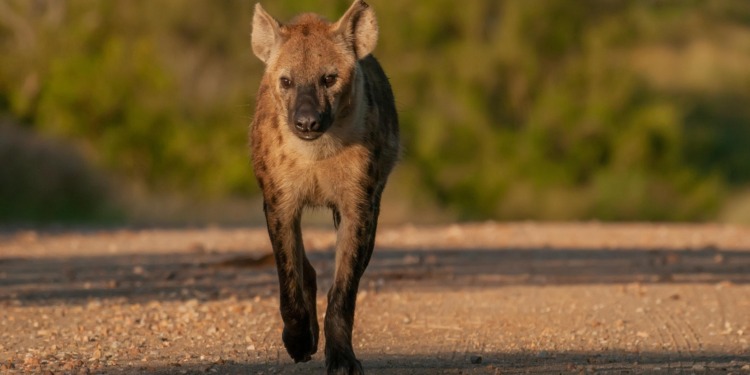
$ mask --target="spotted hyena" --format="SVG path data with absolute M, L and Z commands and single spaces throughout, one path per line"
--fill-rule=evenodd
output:
M 304 251 L 299 219 L 305 207 L 326 207 L 331 209 L 337 233 L 334 281 L 328 293 L 328 305 L 324 322 L 326 367 L 329 373 L 362 373 L 362 368 L 352 349 L 352 332 L 356 298 L 359 282 L 373 251 L 382 190 L 399 155 L 399 135 L 397 114 L 390 84 L 377 60 L 371 54 L 378 39 L 378 28 L 374 11 L 364 1 L 356 0 L 339 20 L 332 23 L 315 14 L 303 14 L 283 25 L 256 4 L 253 21 L 252 46 L 254 54 L 265 63 L 265 71 L 257 96 L 257 105 L 251 132 L 254 171 L 263 194 L 267 226 L 276 261 L 280 287 L 280 310 L 284 325 L 282 341 L 294 361 L 308 361 L 317 350 L 319 331 L 316 310 L 316 274 Z

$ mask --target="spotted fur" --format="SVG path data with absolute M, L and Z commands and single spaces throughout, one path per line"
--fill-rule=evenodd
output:
M 334 281 L 328 293 L 328 304 L 324 325 L 326 340 L 325 354 L 328 373 L 359 374 L 362 368 L 352 349 L 352 331 L 358 283 L 372 255 L 382 192 L 399 155 L 398 119 L 391 87 L 380 65 L 371 53 L 377 43 L 378 27 L 373 10 L 364 1 L 356 0 L 341 18 L 332 24 L 316 14 L 302 14 L 284 25 L 256 5 L 253 23 L 252 46 L 254 54 L 267 65 L 257 96 L 256 109 L 251 130 L 251 145 L 255 175 L 262 190 L 268 230 L 275 256 L 280 284 L 280 309 L 284 326 L 282 341 L 294 361 L 308 361 L 317 350 L 319 331 L 316 310 L 316 273 L 305 254 L 301 234 L 300 217 L 305 207 L 326 207 L 332 210 L 337 233 Z

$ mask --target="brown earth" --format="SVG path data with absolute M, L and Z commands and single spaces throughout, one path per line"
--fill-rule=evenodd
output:
M 717 225 L 583 224 L 485 223 L 431 227 L 393 227 L 380 230 L 375 254 L 360 288 L 354 338 L 355 350 L 369 374 L 662 373 L 750 373 L 750 228 Z M 276 277 L 265 229 L 208 229 L 192 230 L 124 230 L 59 232 L 6 232 L 0 235 L 0 373 L 114 373 L 225 374 L 323 373 L 322 349 L 309 363 L 293 364 L 281 344 Z M 331 285 L 334 233 L 327 230 L 313 229 L 305 232 L 305 244 L 319 275 L 319 311 L 325 311 L 324 291 Z

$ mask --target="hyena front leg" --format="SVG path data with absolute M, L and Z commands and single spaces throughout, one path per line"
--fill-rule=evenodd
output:
M 380 190 L 372 197 L 368 197 L 370 201 L 358 204 L 356 209 L 342 209 L 343 215 L 337 215 L 338 211 L 334 211 L 334 216 L 339 218 L 336 251 L 336 265 L 333 285 L 328 293 L 328 304 L 324 327 L 326 339 L 325 352 L 327 372 L 331 374 L 363 374 L 361 363 L 357 360 L 352 348 L 352 334 L 357 292 L 360 280 L 366 268 L 373 250 L 380 202 Z
M 284 325 L 282 339 L 288 352 L 295 362 L 308 362 L 317 349 L 319 331 L 316 312 L 316 274 L 304 252 L 300 224 L 300 212 L 286 212 L 265 202 L 264 206 L 269 234 L 271 240 L 276 262 L 280 288 L 280 311 Z

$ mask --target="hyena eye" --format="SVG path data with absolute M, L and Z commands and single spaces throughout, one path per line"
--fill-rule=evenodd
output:
M 280 80 L 280 84 L 283 89 L 287 89 L 291 88 L 292 84 L 292 80 L 286 77 L 281 77 Z
M 337 80 L 337 76 L 332 74 L 331 75 L 327 75 L 323 76 L 322 81 L 323 85 L 328 88 L 329 88 L 335 84 Z

